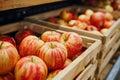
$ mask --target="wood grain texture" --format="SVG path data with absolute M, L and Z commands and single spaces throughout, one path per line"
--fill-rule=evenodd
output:
M 59 1 L 63 1 L 61 0 L 0 0 L 0 11 L 5 10 L 17 8 L 19 8 L 31 6 L 43 4 L 55 2 Z

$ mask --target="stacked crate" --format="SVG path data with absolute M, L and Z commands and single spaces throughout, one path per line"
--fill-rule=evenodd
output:
M 99 40 L 93 39 L 88 37 L 82 36 L 80 34 L 80 36 L 83 40 L 83 47 L 87 48 L 86 49 L 83 53 L 74 60 L 73 59 L 72 63 L 65 68 L 52 79 L 55 80 L 74 80 L 72 79 L 79 80 L 85 80 L 89 79 L 91 80 L 95 79 L 95 72 L 97 68 L 97 62 L 98 64 L 97 56 L 99 52 L 100 54 L 101 46 L 101 41 Z M 29 29 L 38 34 L 40 34 L 44 33 L 44 32 L 49 30 L 50 31 L 55 31 L 61 33 L 61 34 L 65 32 L 65 31 L 58 30 L 46 27 L 46 26 L 36 24 L 28 22 L 22 21 L 24 22 L 19 22 L 11 24 L 5 25 L 0 27 L 0 34 L 5 34 L 9 35 L 9 34 L 20 30 Z M 14 34 L 13 35 L 14 37 Z
M 98 79 L 102 71 L 112 58 L 115 54 L 117 49 L 119 48 L 120 44 L 120 19 L 117 19 L 116 21 L 111 27 L 106 34 L 97 34 L 87 31 L 83 30 L 79 30 L 71 28 L 72 27 L 57 24 L 45 21 L 45 19 L 49 18 L 50 17 L 55 17 L 59 15 L 61 11 L 65 10 L 70 11 L 77 13 L 80 13 L 86 10 L 87 9 L 89 8 L 74 6 L 70 6 L 68 7 L 67 7 L 56 10 L 44 13 L 32 16 L 25 19 L 25 20 L 39 24 L 45 25 L 52 28 L 66 31 L 71 31 L 79 33 L 81 35 L 82 35 L 94 38 L 94 39 L 98 39 L 102 41 L 102 47 L 100 53 L 99 53 L 97 58 L 98 60 L 98 62 L 97 75 Z M 88 7 L 90 8 L 88 9 L 93 9 L 95 11 L 105 11 L 105 10 L 93 8 Z M 118 13 L 115 16 L 115 18 L 117 18 L 116 16 Z M 113 14 L 115 13 L 113 12 L 112 12 Z

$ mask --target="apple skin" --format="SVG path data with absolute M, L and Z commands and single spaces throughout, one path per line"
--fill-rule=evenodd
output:
M 106 28 L 110 28 L 115 22 L 115 20 L 108 20 L 110 21 L 105 20 L 104 22 L 104 26 L 102 27 Z
M 58 23 L 56 22 L 60 19 L 53 17 L 51 17 L 46 20 L 53 23 Z
M 88 16 L 89 19 L 94 12 L 93 10 L 89 9 L 87 9 L 84 14 L 87 16 Z
M 62 25 L 67 25 L 67 21 L 63 20 L 64 19 L 60 19 L 55 23 Z
M 63 69 L 67 67 L 71 62 L 72 64 L 72 60 L 68 58 L 67 59 L 64 64 L 63 67 Z
M 78 15 L 75 13 L 71 12 L 72 14 L 72 20 L 77 20 L 78 19 Z
M 64 33 L 63 33 L 61 37 L 60 42 L 66 46 L 68 53 L 68 58 L 70 58 L 70 59 L 76 55 L 77 54 L 81 52 L 82 46 L 83 44 L 82 39 L 77 33 L 73 32 L 66 32 Z
M 91 25 L 88 25 L 86 29 L 88 31 L 98 31 L 98 30 L 95 26 Z
M 107 12 L 105 14 L 105 20 L 109 20 L 107 21 L 112 20 L 113 20 L 113 15 L 111 13 Z
M 6 74 L 7 73 L 13 70 L 13 69 L 20 57 L 16 48 L 16 47 L 11 44 L 11 43 L 3 41 L 0 41 L 0 75 Z
M 55 41 L 59 42 L 61 35 L 60 33 L 53 31 L 48 31 L 44 32 L 41 36 L 41 39 L 45 42 Z
M 15 36 L 16 43 L 19 45 L 22 40 L 26 37 L 30 35 L 34 35 L 34 32 L 29 29 L 23 29 L 25 30 L 21 30 L 16 33 Z
M 15 79 L 14 75 L 10 72 L 4 75 L 0 76 L 0 80 L 15 80 Z
M 39 54 L 38 55 L 41 59 L 45 60 L 44 61 L 47 65 L 49 70 L 53 70 L 62 68 L 67 58 L 67 51 L 66 47 L 62 44 L 58 42 L 47 42 L 39 49 Z
M 19 46 L 19 52 L 21 56 L 22 57 L 30 55 L 37 55 L 37 51 L 44 43 L 44 41 L 43 41 L 36 36 L 32 35 L 28 35 L 30 36 L 25 37 L 22 41 Z
M 104 13 L 100 12 L 95 12 L 95 13 L 91 15 L 90 19 L 90 23 L 98 28 L 99 31 L 102 27 L 103 27 L 105 19 L 105 17 Z
M 60 17 L 60 18 L 66 21 L 69 21 L 73 19 L 73 17 L 72 13 L 68 12 L 70 11 L 63 10 L 62 12 L 61 10 Z
M 30 55 L 32 56 L 27 56 L 20 59 L 17 63 L 15 67 L 14 72 L 16 80 L 46 80 L 47 74 L 48 74 L 48 70 L 47 66 L 44 61 L 40 58 L 36 56 Z
M 103 34 L 106 34 L 108 32 L 108 28 L 103 28 L 99 31 Z
M 84 22 L 88 24 L 90 24 L 90 21 L 88 16 L 84 14 L 80 14 L 82 15 L 79 15 L 78 19 L 82 22 Z
M 16 42 L 14 38 L 10 36 L 6 35 L 1 35 L 0 37 L 0 41 L 5 41 L 9 42 L 15 46 L 16 48 Z

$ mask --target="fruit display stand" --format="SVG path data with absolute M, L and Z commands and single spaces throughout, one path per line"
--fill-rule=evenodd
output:
M 98 56 L 99 61 L 98 62 L 98 74 L 97 74 L 99 78 L 99 74 L 100 75 L 102 71 L 109 62 L 110 60 L 113 56 L 114 55 L 115 55 L 116 50 L 119 48 L 120 44 L 120 29 L 119 31 L 120 25 L 120 19 L 117 19 L 116 14 L 113 13 L 115 12 L 112 13 L 114 17 L 116 20 L 116 22 L 109 28 L 107 33 L 103 34 L 99 33 L 101 34 L 94 32 L 95 33 L 88 31 L 84 30 L 80 30 L 72 28 L 68 26 L 58 24 L 46 21 L 46 19 L 48 19 L 50 17 L 55 17 L 60 15 L 61 11 L 65 10 L 70 11 L 76 13 L 80 13 L 84 12 L 87 8 L 75 6 L 71 6 L 63 8 L 60 9 L 47 12 L 31 16 L 27 18 L 24 19 L 30 22 L 33 22 L 38 24 L 45 25 L 49 27 L 53 27 L 51 28 L 67 31 L 71 31 L 79 33 L 81 35 L 87 36 L 90 37 L 101 40 L 102 41 L 102 45 L 101 52 Z M 93 9 L 95 11 L 100 11 L 104 12 L 106 11 L 102 9 L 92 8 L 88 7 L 90 8 L 88 9 Z
M 97 56 L 99 52 L 100 54 L 101 46 L 101 41 L 99 40 L 95 40 L 97 39 L 90 38 L 83 36 L 80 37 L 83 39 L 83 47 L 87 48 L 86 49 L 82 54 L 72 61 L 72 63 L 65 68 L 52 79 L 55 80 L 74 80 L 72 79 L 79 80 L 86 80 L 88 79 L 93 80 L 95 77 L 97 66 Z M 0 26 L 0 34 L 6 34 L 8 35 L 17 31 L 21 30 L 26 29 L 26 28 L 31 30 L 36 33 L 40 35 L 41 34 L 44 32 L 49 30 L 54 31 L 60 32 L 61 34 L 65 32 L 63 31 L 54 29 L 46 27 L 46 26 L 36 24 L 28 22 L 22 21 L 24 22 L 19 22 L 6 25 Z

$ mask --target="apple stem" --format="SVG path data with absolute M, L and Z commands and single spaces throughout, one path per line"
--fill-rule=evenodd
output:
M 51 48 L 54 48 L 55 47 L 51 42 Z
M 0 45 L 0 49 L 1 49 L 1 45 L 2 46 L 4 42 L 2 41 Z
M 34 60 L 33 56 L 31 59 L 31 62 L 35 61 Z

